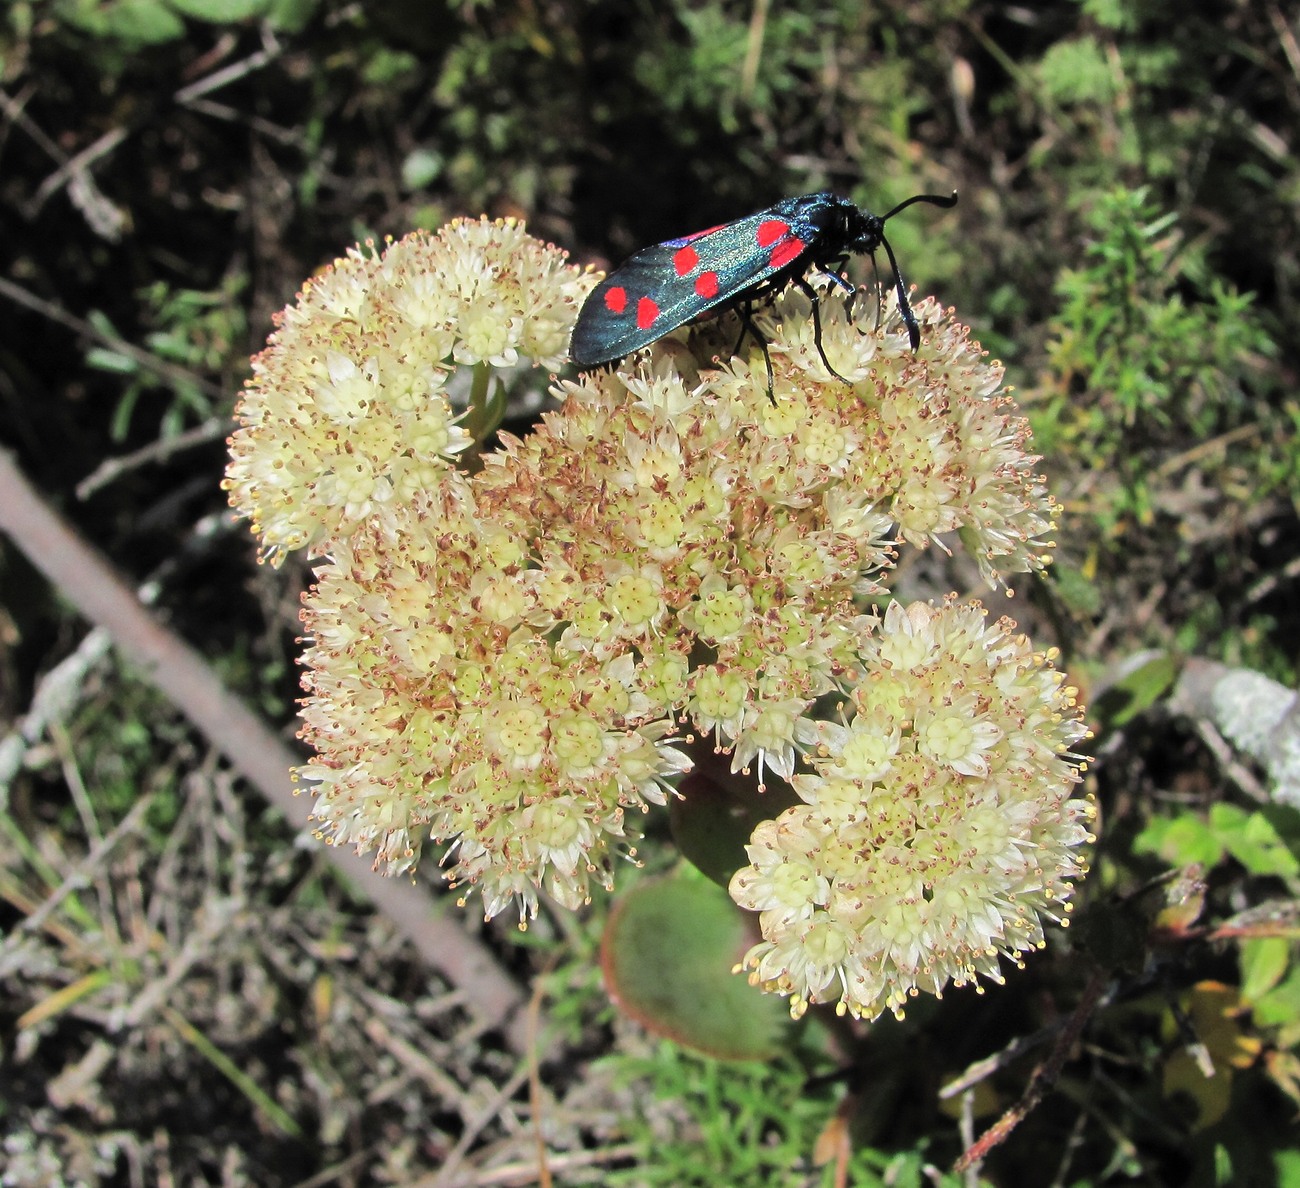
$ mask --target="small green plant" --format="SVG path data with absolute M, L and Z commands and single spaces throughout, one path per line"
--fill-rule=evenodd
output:
M 1170 946 L 1209 939 L 1236 952 L 1240 979 L 1236 986 L 1213 984 L 1213 993 L 1223 1001 L 1215 1017 L 1232 1021 L 1231 1033 L 1224 1036 L 1228 1048 L 1216 1063 L 1244 1069 L 1255 1065 L 1294 1101 L 1300 1101 L 1300 1063 L 1294 1049 L 1300 1041 L 1300 968 L 1296 962 L 1296 942 L 1300 937 L 1300 916 L 1295 905 L 1300 878 L 1300 811 L 1282 806 L 1249 809 L 1223 802 L 1212 805 L 1206 814 L 1190 811 L 1153 819 L 1134 841 L 1136 853 L 1154 855 L 1174 868 L 1190 872 L 1195 891 L 1161 913 L 1156 920 L 1157 931 Z M 1277 888 L 1282 894 L 1230 912 L 1222 895 L 1211 898 L 1206 887 L 1228 883 L 1241 886 L 1243 875 L 1257 886 Z M 1190 1076 L 1182 1086 L 1197 1094 L 1212 1087 Z M 1227 1110 L 1227 1101 L 1210 1096 L 1201 1108 Z M 1223 1024 L 1196 1028 L 1199 1033 L 1214 1034 Z M 1193 989 L 1204 998 L 1210 988 L 1204 985 Z
M 1063 270 L 1055 287 L 1062 307 L 1049 324 L 1048 370 L 1031 416 L 1039 442 L 1076 458 L 1085 475 L 1080 484 L 1088 490 L 1088 510 L 1105 540 L 1139 527 L 1151 529 L 1161 515 L 1167 490 L 1182 482 L 1192 461 L 1226 494 L 1248 503 L 1267 494 L 1297 462 L 1276 412 L 1268 404 L 1270 378 L 1266 365 L 1275 348 L 1252 306 L 1252 300 L 1208 273 L 1203 258 L 1177 234 L 1175 215 L 1159 213 L 1144 189 L 1112 191 L 1102 196 L 1087 218 L 1096 237 L 1087 249 L 1085 266 Z M 1291 453 L 1291 467 L 1282 463 L 1278 451 Z
M 221 288 L 208 292 L 174 288 L 159 280 L 141 293 L 145 319 L 152 328 L 145 334 L 145 351 L 130 345 L 104 313 L 94 310 L 88 319 L 99 333 L 101 344 L 86 351 L 89 366 L 124 377 L 124 386 L 111 422 L 114 441 L 125 441 L 141 399 L 161 388 L 169 390 L 171 399 L 159 411 L 160 437 L 172 436 L 187 427 L 215 415 L 222 401 L 218 394 L 238 384 L 234 361 L 239 359 L 247 328 L 247 316 L 240 300 L 248 279 L 244 273 L 233 273 Z M 220 389 L 204 381 L 205 376 L 225 373 L 227 381 Z
M 635 1108 L 624 1113 L 622 1124 L 639 1155 L 635 1168 L 608 1173 L 605 1184 L 641 1188 L 711 1188 L 724 1183 L 731 1188 L 766 1188 L 773 1183 L 830 1186 L 846 1182 L 858 1188 L 912 1187 L 955 1188 L 960 1179 L 940 1172 L 927 1160 L 923 1143 L 908 1151 L 884 1151 L 863 1144 L 850 1151 L 843 1117 L 828 1119 L 829 1096 L 808 1090 L 804 1063 L 785 1057 L 763 1065 L 726 1063 L 692 1054 L 668 1042 L 659 1042 L 642 1055 L 619 1054 L 604 1062 L 603 1070 L 618 1082 L 634 1088 Z

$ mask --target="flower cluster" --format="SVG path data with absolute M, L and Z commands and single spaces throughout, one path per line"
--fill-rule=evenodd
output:
M 275 562 L 296 548 L 323 554 L 352 531 L 375 519 L 392 521 L 396 508 L 441 483 L 472 439 L 452 413 L 446 388 L 455 363 L 508 368 L 522 357 L 551 370 L 563 365 L 571 323 L 594 278 L 564 265 L 563 255 L 528 236 L 516 220 L 456 220 L 437 235 L 413 234 L 377 253 L 356 249 L 305 284 L 295 304 L 284 311 L 266 350 L 253 360 L 253 377 L 240 399 L 225 483 L 232 505 L 250 518 L 267 558 Z
M 453 841 L 451 880 L 478 886 L 489 917 L 517 902 L 522 920 L 536 911 L 539 887 L 572 909 L 587 901 L 590 878 L 612 887 L 610 850 L 625 838 L 625 810 L 665 803 L 671 778 L 690 766 L 671 744 L 673 692 L 683 683 L 685 660 L 667 649 L 634 658 L 631 649 L 560 646 L 549 638 L 547 603 L 559 597 L 565 575 L 529 566 L 534 524 L 485 514 L 467 480 L 448 481 L 439 497 L 418 500 L 396 536 L 373 524 L 342 543 L 308 598 L 303 618 L 315 643 L 308 651 L 303 735 L 318 754 L 300 773 L 316 783 L 314 814 L 329 841 L 377 851 L 377 861 L 393 874 L 415 865 L 425 836 Z M 641 594 L 628 583 L 618 604 L 631 609 Z
M 1049 663 L 971 607 L 867 613 L 868 600 L 884 595 L 899 550 L 962 538 L 991 582 L 1044 565 L 1054 509 L 1027 449 L 1027 430 L 998 391 L 1002 372 L 932 300 L 915 305 L 925 341 L 915 356 L 899 319 L 822 301 L 822 347 L 845 381 L 828 374 L 813 339 L 807 296 L 792 290 L 757 315 L 775 374 L 773 402 L 761 353 L 712 362 L 736 329 L 727 317 L 676 332 L 631 365 L 555 386 L 560 403 L 525 440 L 504 436 L 469 475 L 453 463 L 494 426 L 453 416 L 446 392 L 458 365 L 480 377 L 525 360 L 556 369 L 579 303 L 594 281 L 509 222 L 474 222 L 402 241 L 378 257 L 352 256 L 306 288 L 262 356 L 241 408 L 227 486 L 271 557 L 302 545 L 325 557 L 302 613 L 309 638 L 303 735 L 317 755 L 306 767 L 322 836 L 369 852 L 392 874 L 415 866 L 427 838 L 441 846 L 448 880 L 480 892 L 489 917 L 514 904 L 525 922 L 543 890 L 568 907 L 583 903 L 640 836 L 627 814 L 663 803 L 690 762 L 683 746 L 697 736 L 730 753 L 732 769 L 791 780 L 807 804 L 758 830 L 732 896 L 763 914 L 764 942 L 749 955 L 757 980 L 805 1005 L 835 985 L 854 1014 L 895 1007 L 909 992 L 996 971 L 995 957 L 1038 941 L 1038 915 L 1063 901 L 1084 833 L 1071 746 L 1083 733 L 1076 708 Z M 831 700 L 853 707 L 840 723 L 817 716 Z
M 819 744 L 809 757 L 811 772 L 794 776 L 793 786 L 803 802 L 757 828 L 747 849 L 750 864 L 732 877 L 731 894 L 738 904 L 759 913 L 763 939 L 744 958 L 754 982 L 791 997 L 796 1015 L 812 1002 L 838 998 L 839 1009 L 873 1018 L 887 1008 L 901 1016 L 905 1000 L 925 988 L 939 996 L 948 981 L 959 986 L 981 975 L 1001 982 L 997 959 L 1043 945 L 1041 915 L 1056 916 L 1070 892 L 1066 880 L 1084 873 L 1076 848 L 1087 840 L 1088 803 L 1069 798 L 1078 773 L 1063 761 L 1086 732 L 1077 717 L 1076 694 L 1006 619 L 989 626 L 979 605 L 892 604 L 863 645 L 859 659 L 867 677 L 850 693 L 851 717 L 809 728 Z

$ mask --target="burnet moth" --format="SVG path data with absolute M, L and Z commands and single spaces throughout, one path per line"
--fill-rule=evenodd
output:
M 817 295 L 805 278 L 813 267 L 821 271 L 852 298 L 855 290 L 842 273 L 849 255 L 884 248 L 892 271 L 899 307 L 914 353 L 919 347 L 920 335 L 897 261 L 884 232 L 886 221 L 915 203 L 924 202 L 947 208 L 955 205 L 958 196 L 914 195 L 879 217 L 832 193 L 824 191 L 787 199 L 747 217 L 640 250 L 611 273 L 590 293 L 579 314 L 570 345 L 571 360 L 582 369 L 610 364 L 660 338 L 679 326 L 721 307 L 739 309 L 743 335 L 749 331 L 761 344 L 767 362 L 769 396 L 773 380 L 768 347 L 749 322 L 749 302 L 794 282 L 812 301 L 815 343 L 826 370 L 842 379 L 830 364 L 823 349 Z

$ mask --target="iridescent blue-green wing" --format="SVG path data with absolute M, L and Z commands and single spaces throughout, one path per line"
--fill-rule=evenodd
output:
M 641 250 L 621 265 L 590 294 L 581 310 L 572 336 L 570 356 L 580 368 L 610 363 L 661 338 L 670 331 L 711 310 L 739 300 L 779 274 L 797 272 L 814 249 L 812 227 L 802 215 L 801 199 L 790 199 L 745 218 Z

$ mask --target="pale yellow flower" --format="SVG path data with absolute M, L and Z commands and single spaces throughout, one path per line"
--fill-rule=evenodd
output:
M 523 359 L 550 370 L 560 367 L 568 328 L 593 278 L 566 264 L 564 254 L 527 236 L 517 220 L 457 220 L 436 235 L 416 233 L 387 246 L 381 255 L 355 250 L 304 286 L 296 304 L 284 312 L 266 350 L 253 361 L 253 377 L 238 403 L 225 484 L 233 507 L 251 520 L 267 558 L 276 563 L 288 549 L 305 548 L 319 555 L 372 518 L 392 517 L 394 506 L 432 490 L 450 474 L 458 455 L 474 444 L 447 400 L 447 382 L 455 364 L 508 368 Z
M 1086 868 L 1077 848 L 1089 840 L 1090 803 L 1071 796 L 1080 779 L 1074 745 L 1086 735 L 1072 689 L 1006 620 L 988 625 L 979 606 L 894 604 L 859 648 L 864 671 L 889 673 L 884 681 L 865 680 L 851 693 L 852 716 L 839 728 L 818 731 L 819 749 L 809 756 L 810 774 L 796 775 L 792 783 L 804 802 L 756 829 L 747 851 L 751 863 L 732 878 L 731 893 L 738 903 L 759 913 L 763 938 L 743 960 L 756 984 L 790 997 L 796 1016 L 814 1002 L 835 1001 L 839 1010 L 872 1019 L 887 1008 L 900 1016 L 908 997 L 986 978 L 1001 981 L 998 960 L 1042 945 L 1042 918 L 1062 919 L 1071 884 Z M 817 889 L 801 907 L 801 891 Z

